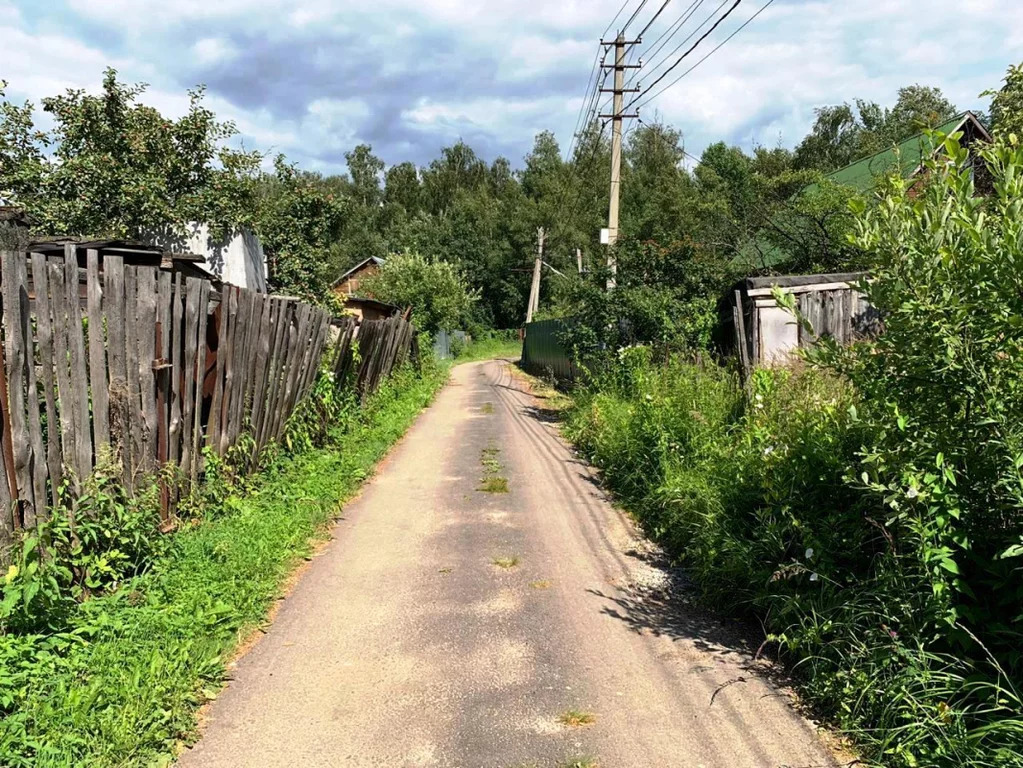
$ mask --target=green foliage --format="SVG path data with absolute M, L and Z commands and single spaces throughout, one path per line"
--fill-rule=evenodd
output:
M 138 238 L 145 233 L 179 229 L 187 221 L 206 221 L 222 231 L 245 218 L 248 200 L 244 177 L 258 167 L 259 155 L 230 150 L 222 143 L 237 132 L 231 123 L 218 123 L 213 113 L 202 104 L 203 89 L 190 91 L 188 113 L 176 120 L 167 120 L 157 110 L 137 102 L 146 89 L 143 85 L 128 86 L 118 81 L 114 69 L 107 69 L 99 96 L 72 89 L 62 95 L 43 99 L 42 103 L 54 126 L 49 132 L 36 128 L 31 105 L 17 106 L 3 100 L 0 106 L 0 195 L 24 207 L 34 218 L 39 230 L 48 234 L 78 234 Z
M 828 173 L 866 156 L 886 149 L 928 128 L 933 128 L 952 118 L 957 112 L 956 107 L 946 99 L 938 88 L 913 85 L 899 89 L 897 103 L 890 109 L 884 109 L 874 102 L 856 99 L 855 108 L 848 103 L 818 108 L 816 121 L 809 135 L 796 147 L 794 159 L 797 167 L 815 169 Z
M 457 362 L 463 362 L 501 358 L 507 358 L 516 359 L 520 356 L 522 347 L 518 329 L 513 329 L 502 331 L 481 331 L 471 337 L 468 343 L 456 350 L 455 339 L 452 339 L 451 352 Z
M 995 135 L 1007 139 L 1012 132 L 1019 136 L 1023 136 L 1023 64 L 1009 66 L 1002 87 L 996 91 L 985 91 L 981 96 L 992 96 L 991 109 L 992 130 Z
M 403 308 L 411 306 L 414 311 L 413 319 L 418 329 L 431 333 L 458 328 L 468 320 L 470 310 L 477 297 L 453 264 L 446 262 L 433 260 L 413 252 L 392 255 L 375 274 L 366 279 L 363 288 L 366 293 L 380 300 Z
M 568 286 L 562 312 L 574 319 L 563 343 L 586 365 L 599 367 L 604 361 L 612 361 L 620 348 L 636 344 L 654 344 L 661 350 L 700 350 L 708 346 L 717 321 L 717 301 L 723 290 L 737 277 L 731 270 L 731 265 L 713 249 L 706 249 L 688 240 L 664 246 L 651 242 L 625 241 L 617 250 L 618 268 L 617 287 L 610 293 L 604 288 L 608 272 L 602 269 L 593 271 L 586 280 L 575 281 Z
M 203 519 L 159 540 L 163 546 L 151 555 L 130 548 L 130 535 L 111 536 L 103 546 L 125 552 L 118 577 L 96 568 L 96 559 L 87 562 L 88 573 L 104 574 L 101 587 L 86 602 L 66 604 L 60 629 L 6 626 L 0 637 L 0 764 L 13 768 L 79 765 L 102 766 L 167 765 L 178 743 L 195 735 L 197 708 L 215 695 L 224 678 L 224 665 L 240 641 L 264 620 L 287 575 L 337 512 L 339 503 L 351 495 L 390 445 L 398 439 L 445 378 L 444 372 L 427 362 L 421 375 L 407 368 L 395 373 L 357 414 L 353 413 L 332 428 L 328 445 L 292 455 L 284 452 L 244 489 L 225 478 L 220 499 L 201 510 Z M 18 593 L 15 603 L 50 566 L 27 541 L 18 561 L 19 572 L 5 578 L 5 595 Z M 113 512 L 111 500 L 102 500 L 95 496 L 81 511 Z M 42 584 L 28 602 L 43 610 L 40 596 L 52 588 Z M 126 575 L 126 562 L 135 563 L 136 575 Z M 305 448 L 304 438 L 295 440 L 295 449 Z
M 994 191 L 988 198 L 975 195 L 971 159 L 953 137 L 940 137 L 944 156 L 928 165 L 927 183 L 907 195 L 907 183 L 893 177 L 877 207 L 854 201 L 856 244 L 870 258 L 874 273 L 861 288 L 884 318 L 883 334 L 843 350 L 827 342 L 810 355 L 814 367 L 803 370 L 758 370 L 743 387 L 726 371 L 670 359 L 657 365 L 651 348 L 628 348 L 577 397 L 567 429 L 649 531 L 682 561 L 707 600 L 729 610 L 754 613 L 801 678 L 804 692 L 860 741 L 869 757 L 886 766 L 1023 766 L 1023 660 L 1018 622 L 1023 613 L 1019 560 L 1023 550 L 1022 308 L 1018 286 L 1023 198 L 1023 149 L 1009 141 L 980 150 Z
M 267 255 L 270 282 L 279 291 L 315 301 L 322 301 L 331 282 L 336 277 L 335 268 L 324 255 L 339 235 L 348 211 L 346 202 L 301 174 L 279 155 L 275 162 L 275 171 L 273 177 L 265 177 L 259 187 L 260 199 L 256 229 Z

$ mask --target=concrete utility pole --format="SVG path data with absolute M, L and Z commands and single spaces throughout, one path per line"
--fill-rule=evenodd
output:
M 545 237 L 545 231 L 543 227 L 537 229 L 537 254 L 535 259 L 531 287 L 527 309 L 526 322 L 528 325 L 532 320 L 534 313 L 538 308 L 540 284 L 541 272 L 543 261 L 543 253 Z
M 580 248 L 576 248 L 576 252 L 577 268 L 579 274 L 583 274 L 583 261 L 582 252 Z
M 638 43 L 642 41 L 626 41 L 623 33 L 619 33 L 615 40 L 614 87 L 610 89 L 601 89 L 601 92 L 613 92 L 612 114 L 599 116 L 612 119 L 611 172 L 609 214 L 608 220 L 607 263 L 610 274 L 607 283 L 607 290 L 615 288 L 617 268 L 615 246 L 618 238 L 619 220 L 619 206 L 621 174 L 622 138 L 622 122 L 625 117 L 638 117 L 638 115 L 623 115 L 625 87 L 625 69 L 636 68 L 641 65 L 626 65 L 627 45 Z M 628 90 L 634 93 L 638 88 Z

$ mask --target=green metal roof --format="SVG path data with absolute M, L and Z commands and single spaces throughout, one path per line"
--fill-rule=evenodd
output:
M 875 188 L 879 178 L 895 170 L 904 178 L 909 178 L 920 168 L 928 151 L 933 149 L 932 140 L 924 133 L 920 133 L 894 146 L 854 162 L 829 174 L 825 178 L 837 184 L 850 187 L 862 192 L 867 192 Z M 964 111 L 935 129 L 944 134 L 950 134 L 959 129 L 972 114 Z M 816 184 L 807 188 L 812 189 Z

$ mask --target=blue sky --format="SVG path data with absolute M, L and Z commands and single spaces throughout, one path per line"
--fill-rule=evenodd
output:
M 222 118 L 235 121 L 247 148 L 283 153 L 303 167 L 332 173 L 344 170 L 344 152 L 358 143 L 369 143 L 388 164 L 409 160 L 426 163 L 444 146 L 462 137 L 488 160 L 503 154 L 519 167 L 537 132 L 550 128 L 565 148 L 570 140 L 599 37 L 621 5 L 621 0 L 522 2 L 505 0 L 170 0 L 0 0 L 0 79 L 8 80 L 8 98 L 37 100 L 70 87 L 97 89 L 104 66 L 115 66 L 125 81 L 149 83 L 146 101 L 173 116 L 187 108 L 186 89 L 203 82 L 208 88 L 207 104 Z M 698 154 L 711 141 L 723 139 L 748 148 L 754 143 L 793 146 L 808 129 L 816 106 L 864 97 L 890 105 L 899 86 L 916 83 L 939 86 L 962 109 L 987 106 L 977 94 L 1000 83 L 1007 65 L 1023 60 L 1023 1 L 1006 0 L 778 0 L 695 71 L 644 108 L 644 119 L 660 118 L 683 130 L 688 151 Z M 759 8 L 764 0 L 745 0 L 691 58 L 695 60 Z M 690 0 L 673 0 L 646 37 L 649 44 L 690 5 Z M 692 29 L 718 6 L 718 0 L 707 0 L 686 27 Z M 651 0 L 638 18 L 644 24 L 661 0 Z

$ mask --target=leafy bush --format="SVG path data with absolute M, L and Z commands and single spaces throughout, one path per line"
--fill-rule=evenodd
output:
M 1023 614 L 1020 561 L 1023 545 L 1023 299 L 1018 277 L 1023 257 L 1023 150 L 1012 140 L 979 150 L 994 194 L 977 197 L 971 160 L 952 136 L 911 195 L 903 181 L 892 179 L 875 209 L 855 208 L 859 246 L 875 261 L 872 279 L 861 287 L 885 318 L 882 336 L 843 350 L 827 343 L 811 355 L 811 368 L 757 371 L 744 387 L 725 371 L 672 358 L 659 365 L 650 349 L 623 349 L 614 366 L 578 396 L 566 428 L 651 533 L 681 559 L 709 602 L 760 617 L 769 637 L 800 674 L 806 694 L 858 738 L 870 758 L 889 766 L 1023 766 L 1023 644 L 1018 622 Z
M 199 706 L 214 696 L 223 679 L 224 665 L 242 638 L 263 620 L 283 581 L 298 559 L 308 554 L 311 541 L 335 515 L 340 502 L 352 494 L 387 448 L 401 435 L 444 380 L 444 372 L 427 362 L 421 374 L 406 367 L 392 375 L 361 409 L 332 424 L 326 447 L 307 450 L 306 433 L 294 439 L 295 454 L 282 450 L 260 475 L 241 484 L 229 466 L 215 465 L 219 493 L 209 496 L 203 519 L 155 540 L 158 548 L 133 547 L 134 535 L 97 533 L 104 546 L 121 548 L 120 575 L 115 577 L 95 568 L 95 559 L 85 560 L 87 573 L 103 573 L 105 580 L 88 601 L 62 600 L 61 627 L 6 623 L 0 633 L 0 765 L 17 768 L 77 765 L 104 766 L 168 765 L 179 742 L 193 735 Z M 20 564 L 42 563 L 37 544 L 23 548 Z M 25 615 L 33 621 L 45 608 L 34 596 Z M 106 500 L 92 502 L 90 508 L 124 516 Z M 4 589 L 31 584 L 19 571 Z M 32 573 L 54 573 L 55 563 Z M 299 435 L 307 421 L 302 417 L 293 434 Z M 127 576 L 128 563 L 138 572 Z
M 456 329 L 468 318 L 469 312 L 477 297 L 453 264 L 429 259 L 413 251 L 390 256 L 378 272 L 365 280 L 364 288 L 368 295 L 403 308 L 412 306 L 416 327 L 433 335 L 436 331 Z

